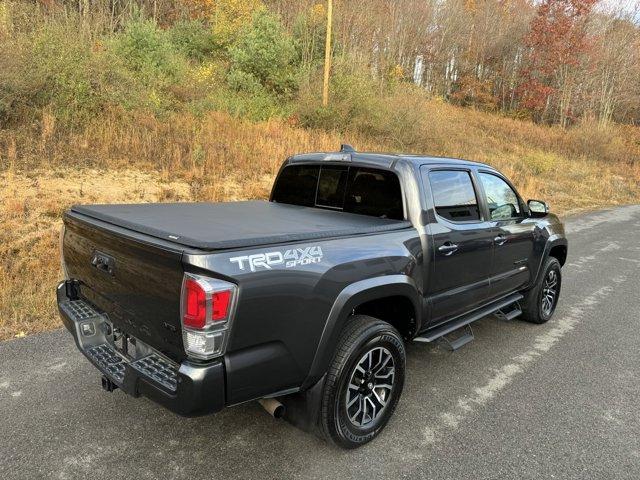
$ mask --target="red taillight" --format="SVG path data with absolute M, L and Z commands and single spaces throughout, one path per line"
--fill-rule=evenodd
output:
M 235 284 L 222 280 L 189 273 L 185 273 L 183 280 L 181 301 L 182 333 L 185 351 L 189 357 L 207 360 L 223 355 L 226 349 L 229 331 L 234 314 L 235 299 L 238 293 L 238 288 Z
M 226 291 L 214 292 L 212 296 L 212 320 L 215 321 L 225 320 L 227 317 L 232 293 L 231 290 L 224 290 Z
M 206 324 L 206 294 L 202 287 L 194 279 L 187 279 L 185 285 L 185 305 L 183 322 L 185 326 L 198 329 L 204 328 Z

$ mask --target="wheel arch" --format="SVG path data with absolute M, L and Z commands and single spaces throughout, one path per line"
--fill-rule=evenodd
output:
M 557 258 L 562 267 L 565 263 L 567 258 L 568 248 L 568 243 L 566 237 L 563 235 L 557 234 L 549 237 L 545 245 L 544 252 L 539 263 L 534 282 L 530 285 L 535 285 L 538 281 L 541 274 L 542 267 L 549 256 Z
M 309 373 L 301 386 L 303 390 L 310 387 L 319 380 L 326 371 L 335 353 L 339 338 L 342 331 L 353 313 L 365 314 L 374 316 L 377 307 L 385 318 L 381 318 L 398 328 L 403 336 L 409 337 L 415 334 L 420 328 L 422 317 L 422 306 L 421 297 L 412 279 L 406 275 L 389 275 L 358 281 L 348 286 L 340 292 L 332 306 L 314 356 Z M 405 317 L 401 319 L 390 318 L 394 309 L 389 309 L 390 304 L 397 301 L 397 305 L 404 313 Z M 406 316 L 412 316 L 413 324 L 408 320 Z
M 562 267 L 566 263 L 567 253 L 567 246 L 566 242 L 563 244 L 559 243 L 551 247 L 547 256 L 551 256 L 557 258 Z

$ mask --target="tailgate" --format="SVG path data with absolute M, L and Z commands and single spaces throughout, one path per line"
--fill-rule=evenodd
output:
M 65 228 L 63 251 L 69 277 L 81 281 L 80 295 L 106 313 L 115 327 L 119 328 L 173 359 L 180 362 L 185 356 L 182 341 L 179 311 L 183 270 L 181 262 L 182 250 L 164 241 L 142 235 L 72 212 L 65 215 Z

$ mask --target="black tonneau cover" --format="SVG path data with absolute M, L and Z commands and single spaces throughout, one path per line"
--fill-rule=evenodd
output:
M 74 206 L 71 211 L 108 223 L 189 247 L 212 250 L 249 247 L 268 244 L 304 241 L 334 237 L 373 233 L 400 229 L 410 227 L 410 222 L 385 219 L 336 211 L 261 201 L 222 203 L 180 203 Z

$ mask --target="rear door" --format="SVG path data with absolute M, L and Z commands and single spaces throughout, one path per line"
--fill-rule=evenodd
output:
M 535 222 L 531 222 L 525 211 L 524 204 L 514 189 L 507 180 L 496 172 L 491 171 L 479 170 L 477 174 L 482 192 L 482 199 L 485 204 L 494 242 L 494 251 L 490 292 L 492 298 L 499 297 L 525 287 L 531 280 L 531 266 L 534 256 L 534 236 Z
M 483 218 L 478 198 L 478 189 L 470 169 L 450 167 L 442 168 L 423 166 L 421 172 L 427 196 L 427 206 L 431 208 L 427 230 L 431 238 L 433 250 L 433 257 L 430 270 L 427 274 L 427 295 L 431 304 L 431 325 L 436 324 L 462 314 L 486 301 L 489 294 L 489 280 L 492 262 L 493 238 L 492 226 Z

